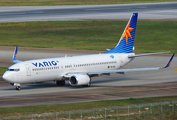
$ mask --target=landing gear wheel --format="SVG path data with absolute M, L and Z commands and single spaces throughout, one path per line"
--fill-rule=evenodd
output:
M 17 85 L 16 90 L 19 90 L 19 92 L 21 88 L 22 87 L 18 86 Z
M 62 81 L 56 81 L 57 86 L 64 86 L 65 84 L 65 80 L 60 80 Z

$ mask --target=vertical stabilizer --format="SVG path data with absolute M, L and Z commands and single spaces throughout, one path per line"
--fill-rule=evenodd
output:
M 18 56 L 17 52 L 18 54 L 18 46 L 16 46 L 14 52 L 12 60 L 13 63 L 17 63 L 22 61 L 19 61 L 17 57 Z
M 125 28 L 125 29 L 118 43 L 115 47 L 115 48 L 112 49 L 106 52 L 105 54 L 114 53 L 132 53 L 133 51 L 134 41 L 136 29 L 137 20 L 138 16 L 138 13 L 133 13 L 133 14 L 130 19 L 126 27 Z

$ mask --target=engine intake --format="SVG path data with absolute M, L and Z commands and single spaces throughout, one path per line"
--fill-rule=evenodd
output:
M 90 81 L 90 77 L 87 75 L 77 74 L 79 75 L 73 75 L 69 80 L 69 84 L 73 86 L 84 85 L 88 85 Z

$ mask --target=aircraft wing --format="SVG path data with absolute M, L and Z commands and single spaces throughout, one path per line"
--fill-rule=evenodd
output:
M 115 73 L 121 73 L 135 71 L 141 71 L 156 70 L 163 69 L 169 67 L 172 61 L 175 54 L 173 54 L 169 61 L 166 65 L 167 66 L 159 67 L 145 68 L 141 68 L 127 69 L 120 69 L 116 70 L 102 71 L 95 71 L 91 72 L 93 71 L 87 72 L 82 72 L 68 73 L 65 75 L 63 76 L 66 77 L 71 77 L 72 75 L 79 74 L 86 74 L 90 76 L 92 75 L 99 74 Z

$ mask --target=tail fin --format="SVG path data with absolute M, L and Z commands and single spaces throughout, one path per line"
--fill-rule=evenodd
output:
M 15 63 L 22 62 L 17 59 L 18 47 L 18 46 L 15 47 L 17 48 L 15 48 L 12 60 L 13 63 Z
M 115 48 L 112 49 L 106 52 L 105 54 L 114 53 L 132 53 L 133 51 L 134 42 L 136 27 L 138 15 L 138 13 L 133 13 L 133 14 L 130 19 L 126 27 L 125 28 L 125 29 L 118 43 L 115 47 Z

